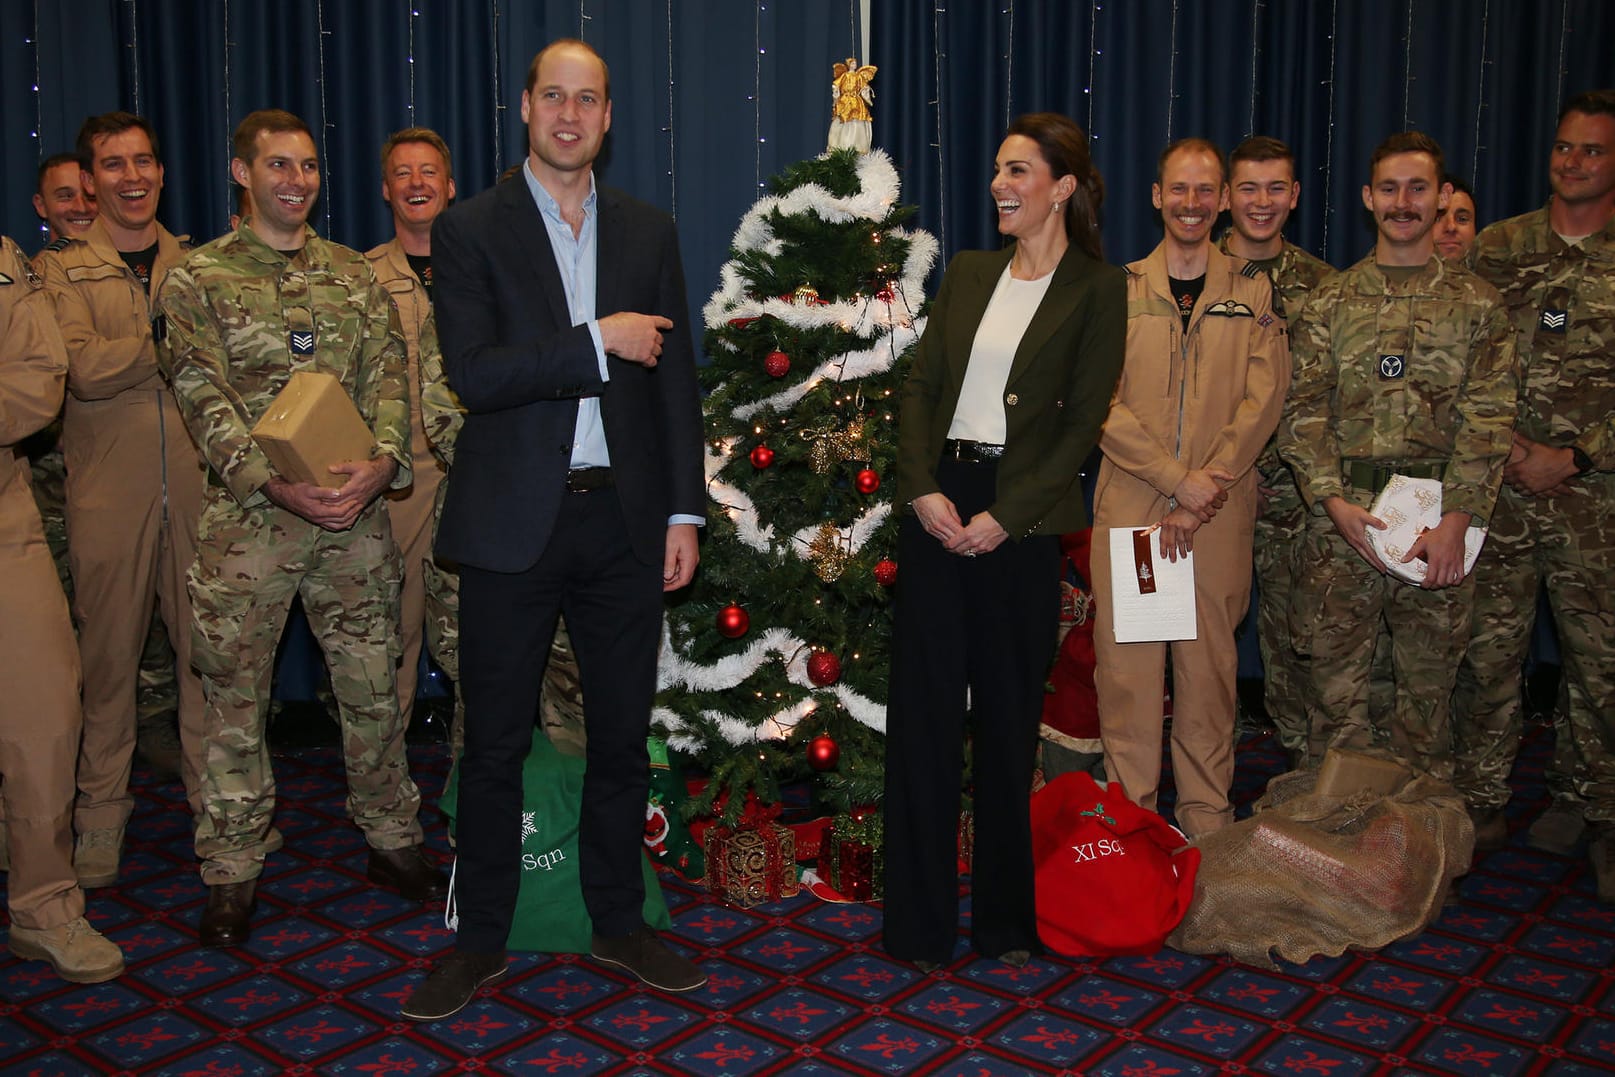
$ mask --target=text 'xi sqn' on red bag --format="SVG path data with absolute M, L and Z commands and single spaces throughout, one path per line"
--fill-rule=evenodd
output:
M 1061 775 L 1033 795 L 1031 803 L 1037 915 L 1042 942 L 1055 951 L 1070 956 L 1111 956 L 1155 953 L 1189 909 L 1201 853 L 1157 813 L 1143 810 L 1126 798 L 1118 782 L 1103 790 L 1086 771 Z

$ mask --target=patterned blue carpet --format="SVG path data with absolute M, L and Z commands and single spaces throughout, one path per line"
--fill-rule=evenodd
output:
M 824 904 L 808 896 L 741 912 L 676 879 L 665 884 L 676 936 L 710 974 L 708 987 L 688 997 L 659 996 L 584 958 L 520 955 L 505 983 L 450 1020 L 422 1027 L 398 1020 L 397 1005 L 434 955 L 451 943 L 438 908 L 424 910 L 366 884 L 364 842 L 344 817 L 342 769 L 333 748 L 277 753 L 284 851 L 270 859 L 251 945 L 235 952 L 198 950 L 193 934 L 206 895 L 193 867 L 184 803 L 176 786 L 142 787 L 119 886 L 92 893 L 90 915 L 127 953 L 130 969 L 120 981 L 93 987 L 64 986 L 39 964 L 0 959 L 0 1074 L 147 1074 L 186 1075 L 357 1074 L 385 1077 L 461 1072 L 497 1074 L 954 1074 L 971 1077 L 1058 1072 L 1132 1077 L 1252 1073 L 1331 1077 L 1373 1073 L 1588 1074 L 1615 1072 L 1615 907 L 1595 902 L 1585 861 L 1532 853 L 1520 842 L 1524 825 L 1541 806 L 1546 734 L 1538 729 L 1517 769 L 1513 845 L 1476 865 L 1461 887 L 1461 898 L 1429 932 L 1375 954 L 1351 954 L 1273 973 L 1167 950 L 1149 957 L 1086 962 L 1050 957 L 1016 971 L 960 952 L 952 967 L 930 976 L 883 956 L 879 907 Z M 1257 735 L 1240 747 L 1239 800 L 1249 802 L 1281 765 L 1269 739 Z M 448 760 L 440 747 L 414 747 L 416 775 L 429 796 L 441 788 Z M 440 817 L 429 821 L 431 846 L 448 856 Z

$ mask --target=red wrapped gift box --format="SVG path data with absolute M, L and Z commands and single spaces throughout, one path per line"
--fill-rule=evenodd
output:
M 854 814 L 842 814 L 835 816 L 826 832 L 818 863 L 819 874 L 832 889 L 854 901 L 874 901 L 883 898 L 883 829 L 881 815 L 872 811 L 862 811 Z

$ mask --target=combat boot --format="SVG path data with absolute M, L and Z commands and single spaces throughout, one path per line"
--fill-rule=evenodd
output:
M 1508 839 L 1508 833 L 1506 817 L 1502 808 L 1481 808 L 1469 807 L 1468 812 L 1475 831 L 1474 851 L 1478 854 L 1490 853 L 1500 850 L 1506 846 Z
M 121 975 L 125 967 L 123 954 L 118 946 L 92 927 L 85 918 L 80 917 L 68 923 L 47 929 L 24 928 L 13 922 L 9 934 L 9 947 L 13 955 L 20 959 L 44 960 L 50 963 L 59 977 L 68 982 L 90 984 L 105 982 Z
M 1615 904 L 1615 826 L 1601 827 L 1589 846 L 1589 860 L 1592 868 L 1598 900 L 1607 904 Z
M 1527 843 L 1534 849 L 1567 857 L 1575 853 L 1585 834 L 1586 824 L 1581 804 L 1571 800 L 1555 799 L 1531 825 L 1527 833 Z
M 87 889 L 112 885 L 118 877 L 125 828 L 119 827 L 88 830 L 78 835 L 73 858 L 75 873 L 80 886 Z

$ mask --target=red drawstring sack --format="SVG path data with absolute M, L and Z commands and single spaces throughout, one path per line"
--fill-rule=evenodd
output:
M 1201 853 L 1158 814 L 1143 810 L 1126 798 L 1118 782 L 1103 790 L 1086 771 L 1061 774 L 1031 797 L 1031 815 L 1039 935 L 1046 946 L 1066 956 L 1112 956 L 1156 953 L 1189 910 Z

